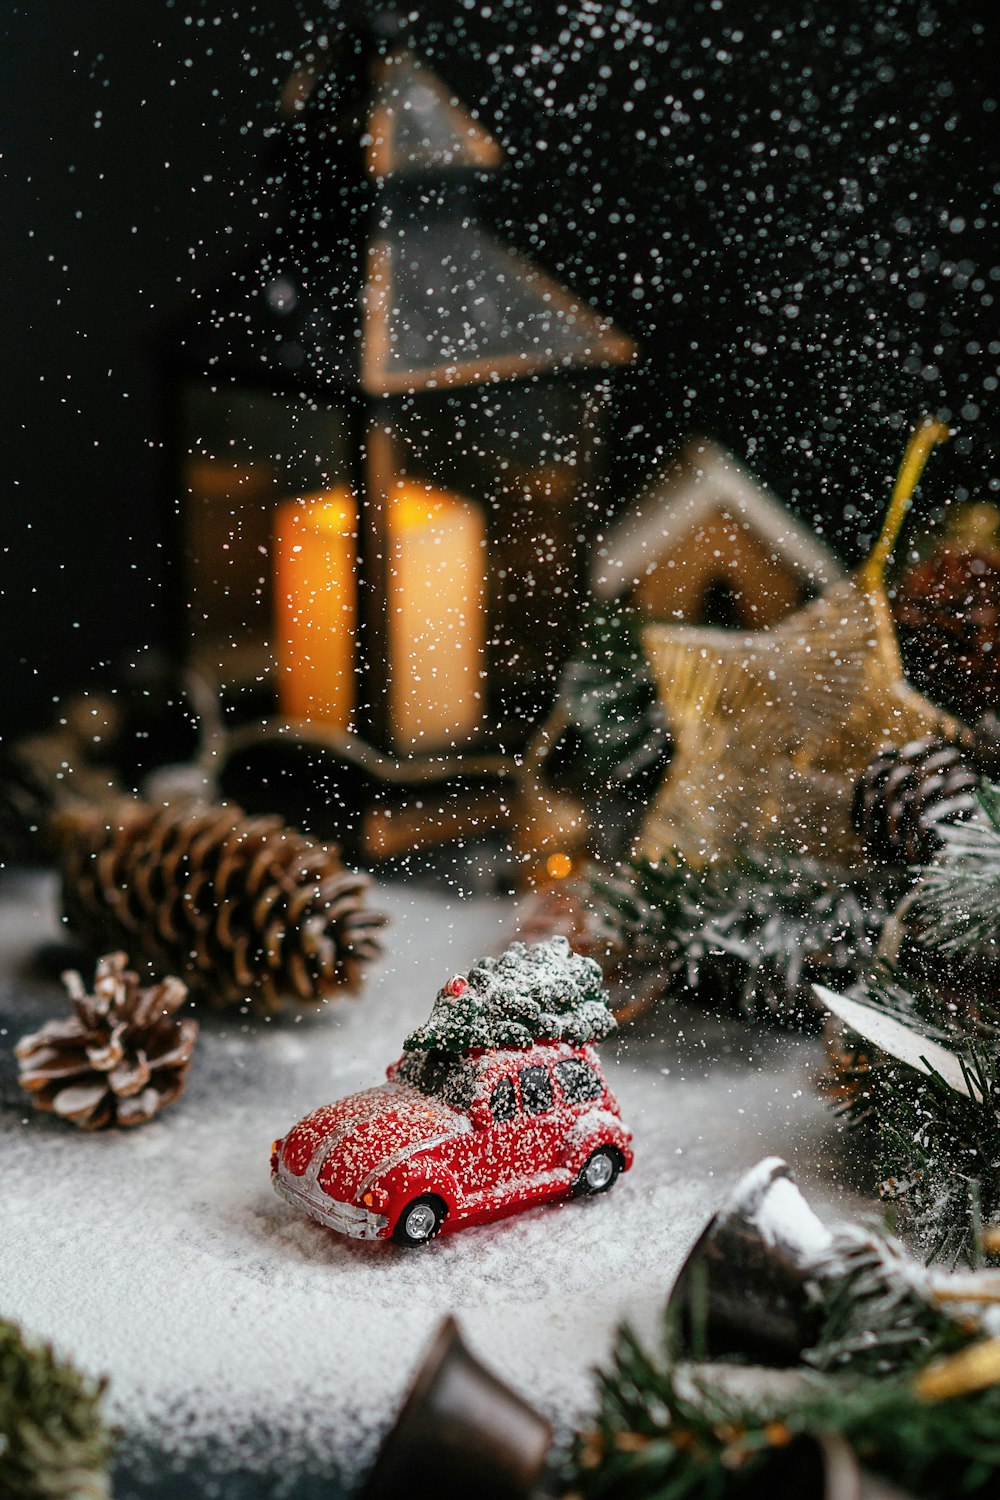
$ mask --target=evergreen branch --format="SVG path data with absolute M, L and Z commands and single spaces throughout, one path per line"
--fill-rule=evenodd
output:
M 100 1413 L 104 1383 L 91 1381 L 57 1356 L 49 1345 L 26 1340 L 17 1326 L 0 1318 L 0 1494 L 26 1500 L 108 1500 L 110 1490 L 107 1472 L 113 1439 Z
M 879 962 L 867 978 L 864 994 L 866 1003 L 915 1027 L 929 1038 L 959 1050 L 965 1048 L 977 1034 L 995 1042 L 999 1036 L 1000 1013 L 991 1005 L 979 1004 L 974 1017 L 962 1014 L 952 999 L 922 971 L 924 966 L 915 964 L 911 955 L 907 955 L 907 961 L 900 965 Z
M 1000 786 L 988 783 L 981 786 L 976 816 L 941 829 L 942 846 L 932 864 L 923 869 L 912 901 L 914 915 L 932 935 L 934 946 L 944 953 L 1000 956 Z
M 890 1378 L 849 1371 L 835 1375 L 801 1374 L 789 1390 L 770 1373 L 744 1368 L 738 1380 L 732 1368 L 675 1364 L 651 1360 L 628 1329 L 620 1332 L 609 1369 L 599 1376 L 599 1406 L 594 1427 L 575 1444 L 566 1478 L 573 1492 L 584 1500 L 712 1500 L 760 1493 L 768 1458 L 800 1435 L 837 1435 L 847 1441 L 865 1465 L 911 1487 L 926 1500 L 952 1500 L 956 1495 L 985 1499 L 996 1494 L 1000 1474 L 1000 1386 L 936 1402 L 920 1399 L 911 1376 L 925 1358 Z
M 932 1298 L 927 1273 L 905 1256 L 898 1242 L 878 1233 L 843 1232 L 837 1235 L 825 1262 L 817 1268 L 816 1295 L 823 1315 L 815 1347 L 805 1352 L 803 1362 L 819 1370 L 831 1372 L 849 1368 L 855 1373 L 890 1375 L 936 1356 L 952 1352 L 968 1342 L 968 1332 Z
M 1000 1121 L 995 1102 L 1000 1096 L 1000 1066 L 994 1051 L 968 1044 L 962 1060 L 969 1096 L 958 1093 L 938 1072 L 921 1073 L 891 1057 L 871 1056 L 846 1089 L 838 1110 L 853 1128 L 866 1132 L 865 1155 L 872 1164 L 882 1197 L 899 1205 L 907 1226 L 928 1259 L 964 1260 L 974 1265 L 980 1259 L 980 1226 L 1000 1220 Z M 877 1004 L 880 990 L 872 989 L 868 1000 Z M 928 1033 L 945 1034 L 945 1028 L 931 1028 Z M 945 1040 L 954 1042 L 954 1027 Z
M 843 869 L 813 860 L 750 853 L 736 865 L 695 867 L 678 858 L 672 862 L 633 862 L 612 875 L 597 870 L 591 875 L 587 895 L 600 941 L 627 957 L 628 967 L 661 969 L 665 983 L 692 993 L 711 992 L 748 1017 L 769 1016 L 799 1026 L 813 1007 L 804 989 L 808 980 L 823 977 L 829 982 L 853 982 L 869 963 L 892 896 L 892 876 L 868 873 L 846 878 Z

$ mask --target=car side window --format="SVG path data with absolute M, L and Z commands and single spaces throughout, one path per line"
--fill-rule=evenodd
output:
M 504 1078 L 493 1089 L 490 1099 L 490 1108 L 494 1122 L 498 1123 L 513 1119 L 517 1112 L 517 1104 L 515 1090 L 512 1079 Z
M 574 1104 L 585 1102 L 600 1096 L 603 1091 L 600 1082 L 592 1069 L 580 1059 L 567 1059 L 556 1064 L 554 1070 L 556 1077 L 560 1084 L 567 1103 Z
M 538 1114 L 551 1109 L 554 1101 L 552 1084 L 547 1068 L 539 1065 L 522 1068 L 519 1075 L 520 1079 L 522 1108 L 526 1114 Z

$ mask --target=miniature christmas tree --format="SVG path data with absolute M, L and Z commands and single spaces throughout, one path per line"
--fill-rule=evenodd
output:
M 409 1035 L 404 1044 L 406 1052 L 460 1055 L 474 1048 L 527 1047 L 540 1040 L 563 1040 L 578 1045 L 601 1040 L 616 1027 L 598 963 L 571 951 L 567 938 L 557 937 L 543 943 L 512 943 L 501 956 L 481 958 L 466 975 L 453 978 L 439 992 L 428 1021 Z

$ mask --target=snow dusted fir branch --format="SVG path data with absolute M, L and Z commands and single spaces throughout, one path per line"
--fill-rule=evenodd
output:
M 923 869 L 895 924 L 901 937 L 894 965 L 880 964 L 870 976 L 860 1000 L 858 1028 L 848 1024 L 832 1054 L 836 1107 L 857 1134 L 864 1160 L 874 1167 L 881 1197 L 897 1205 L 902 1223 L 928 1258 L 977 1263 L 982 1255 L 982 1229 L 1000 1224 L 1000 1012 L 996 984 L 1000 969 L 1000 785 L 986 784 L 979 792 L 979 809 L 970 820 L 940 829 L 943 843 L 932 864 Z M 878 1026 L 886 1019 L 897 1027 L 902 1046 L 884 1040 Z
M 850 1229 L 835 1233 L 831 1247 L 817 1271 L 813 1290 L 822 1310 L 815 1345 L 803 1353 L 804 1364 L 831 1374 L 848 1369 L 857 1374 L 884 1376 L 898 1372 L 900 1368 L 954 1352 L 969 1342 L 969 1326 L 955 1318 L 934 1296 L 931 1274 L 907 1255 L 899 1241 L 878 1232 Z
M 856 1008 L 868 1038 L 880 1038 L 880 1017 L 893 1023 L 882 1044 L 872 1044 L 849 1026 L 834 1051 L 836 1108 L 856 1134 L 865 1164 L 874 1173 L 880 1196 L 897 1207 L 901 1223 L 929 1260 L 981 1262 L 983 1227 L 1000 1224 L 1000 1062 L 1000 1036 L 982 1014 L 963 1020 L 950 999 L 925 982 L 911 985 L 900 976 L 880 968 L 871 978 Z
M 594 912 L 593 925 L 602 943 L 629 968 L 661 971 L 665 990 L 701 996 L 751 1018 L 766 1017 L 798 1028 L 814 1009 L 806 985 L 825 975 L 830 982 L 851 983 L 869 966 L 880 931 L 894 898 L 893 875 L 872 871 L 845 876 L 844 869 L 807 858 L 797 858 L 750 851 L 738 864 L 695 867 L 682 860 L 628 863 L 614 876 L 597 868 L 590 875 L 586 897 Z
M 703 1496 L 727 1500 L 764 1493 L 768 1482 L 767 1463 L 799 1437 L 840 1437 L 866 1466 L 926 1500 L 955 1500 L 958 1496 L 992 1500 L 1000 1480 L 1000 1386 L 995 1384 L 948 1399 L 926 1399 L 917 1371 L 891 1376 L 802 1374 L 790 1395 L 772 1373 L 731 1367 L 681 1365 L 649 1357 L 629 1329 L 620 1332 L 609 1369 L 600 1375 L 600 1402 L 595 1424 L 577 1442 L 567 1475 L 569 1493 L 580 1500 L 690 1500 Z
M 108 1467 L 112 1450 L 112 1436 L 102 1417 L 103 1382 L 92 1381 L 56 1355 L 50 1345 L 27 1339 L 16 1325 L 0 1317 L 0 1495 L 27 1500 L 111 1500 Z
M 979 810 L 970 820 L 940 829 L 943 845 L 931 865 L 924 869 L 911 904 L 914 916 L 926 927 L 935 946 L 944 953 L 1000 958 L 1000 785 L 985 783 L 978 792 Z

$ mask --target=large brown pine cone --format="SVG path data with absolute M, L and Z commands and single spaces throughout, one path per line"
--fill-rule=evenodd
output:
M 856 786 L 852 811 L 852 822 L 868 857 L 876 863 L 918 865 L 926 863 L 941 845 L 940 826 L 965 819 L 975 811 L 979 777 L 959 747 L 942 740 L 928 739 L 881 751 L 864 770 Z
M 113 1124 L 132 1126 L 145 1123 L 181 1095 L 199 1027 L 193 1017 L 177 1018 L 175 1013 L 187 998 L 187 988 L 178 978 L 169 977 L 148 988 L 140 988 L 137 973 L 127 970 L 127 955 L 119 951 L 99 959 L 92 994 L 88 995 L 80 975 L 72 970 L 62 976 L 76 1012 L 70 1019 L 50 1021 L 38 1032 L 23 1038 L 15 1047 L 20 1083 L 38 1110 L 51 1111 L 84 1129 L 94 1129 Z
M 903 577 L 893 606 L 905 668 L 912 683 L 936 702 L 970 724 L 987 711 L 1000 709 L 1000 554 L 992 550 L 980 550 L 944 545 L 926 560 L 910 568 Z
M 381 951 L 379 932 L 387 917 L 367 907 L 370 879 L 344 867 L 335 848 L 312 841 L 276 817 L 246 817 L 234 806 L 180 812 L 133 802 L 113 816 L 90 810 L 63 814 L 55 825 L 62 849 L 63 906 L 70 927 L 95 951 L 114 945 L 126 948 L 132 961 L 156 972 L 179 972 L 192 989 L 217 1006 L 249 1004 L 266 1012 L 287 1000 L 314 1001 L 359 985 L 365 965 Z

